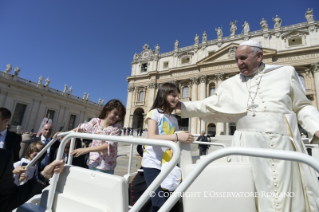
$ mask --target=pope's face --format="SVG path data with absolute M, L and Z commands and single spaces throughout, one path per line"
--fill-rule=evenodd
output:
M 263 54 L 262 52 L 257 52 L 257 54 L 254 53 L 250 47 L 251 46 L 239 46 L 236 51 L 235 53 L 235 57 L 237 62 L 238 67 L 241 73 L 245 76 L 249 76 L 253 74 L 258 68 L 259 67 L 262 60 Z

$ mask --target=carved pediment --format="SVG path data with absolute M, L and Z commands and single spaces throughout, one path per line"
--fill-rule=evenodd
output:
M 234 59 L 234 55 L 230 54 L 231 50 L 233 50 L 237 48 L 239 44 L 232 43 L 222 48 L 211 55 L 198 62 L 198 66 L 199 65 L 216 62 L 225 61 L 233 61 Z
M 199 65 L 210 64 L 214 63 L 227 62 L 234 63 L 235 61 L 235 52 L 239 45 L 240 44 L 232 43 L 228 45 L 215 52 L 215 53 L 203 59 L 196 64 Z M 264 48 L 263 47 L 264 57 L 268 57 L 276 54 L 278 52 L 274 49 Z
M 309 35 L 309 31 L 307 30 L 293 30 L 289 31 L 285 33 L 284 32 L 281 36 L 282 39 L 288 39 L 300 37 L 304 35 Z

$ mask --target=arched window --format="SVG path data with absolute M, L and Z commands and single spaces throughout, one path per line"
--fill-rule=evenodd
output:
M 142 91 L 139 93 L 139 97 L 138 102 L 143 102 L 144 100 L 144 91 Z
M 209 92 L 209 96 L 212 96 L 214 94 L 215 90 L 215 84 L 212 84 L 210 87 Z
M 183 87 L 182 92 L 182 98 L 188 98 L 189 96 L 189 88 L 190 87 L 187 86 Z

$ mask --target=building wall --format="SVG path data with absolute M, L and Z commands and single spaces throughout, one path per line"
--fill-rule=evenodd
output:
M 29 81 L 14 75 L 0 71 L 0 107 L 6 107 L 11 111 L 12 115 L 9 122 L 12 126 L 12 130 L 16 131 L 17 124 L 11 122 L 12 121 L 17 104 L 22 104 L 27 105 L 22 119 L 20 132 L 30 132 L 33 128 L 35 133 L 37 132 L 43 119 L 49 110 L 54 111 L 53 123 L 54 131 L 62 130 L 67 131 L 71 114 L 76 116 L 74 127 L 81 123 L 88 121 L 90 118 L 97 117 L 102 107 L 102 105 L 73 95 L 66 92 L 62 92 L 44 85 Z

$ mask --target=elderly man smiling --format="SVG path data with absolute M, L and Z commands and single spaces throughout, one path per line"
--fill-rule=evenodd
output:
M 233 137 L 232 145 L 236 146 L 262 148 L 302 152 L 306 154 L 305 148 L 301 140 L 297 124 L 298 123 L 312 135 L 319 137 L 319 115 L 318 111 L 307 98 L 300 83 L 298 75 L 293 67 L 281 65 L 266 65 L 262 62 L 263 56 L 263 48 L 257 41 L 249 40 L 239 45 L 236 51 L 235 56 L 240 73 L 223 82 L 212 96 L 200 101 L 180 103 L 182 117 L 202 117 L 213 116 L 217 117 L 226 116 L 235 118 L 237 122 L 236 126 L 237 130 Z M 247 162 L 251 164 L 256 189 L 259 193 L 264 192 L 271 192 L 277 195 L 258 196 L 256 209 L 263 212 L 278 211 L 284 212 L 297 211 L 319 211 L 319 187 L 316 173 L 307 165 L 283 160 L 259 158 L 240 156 L 233 156 L 231 161 Z M 279 196 L 286 192 L 294 192 L 294 197 Z

